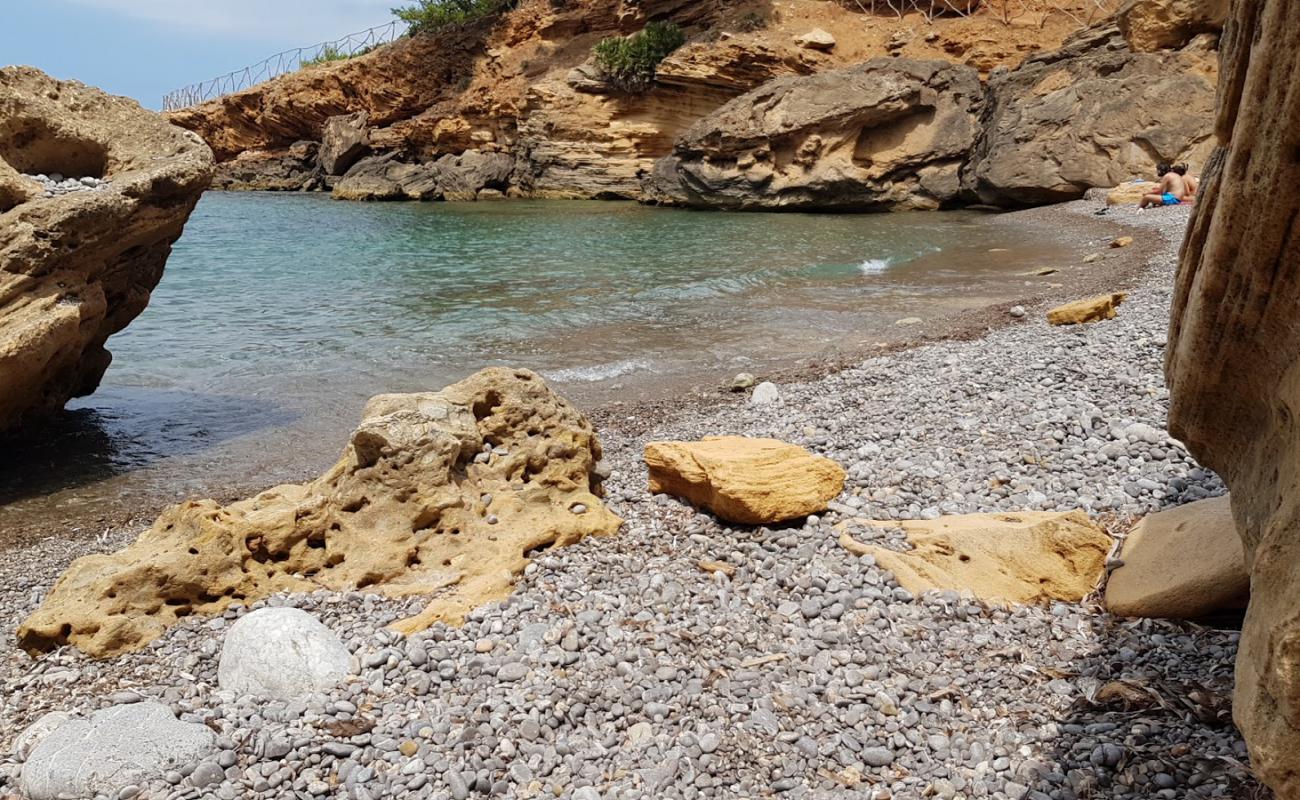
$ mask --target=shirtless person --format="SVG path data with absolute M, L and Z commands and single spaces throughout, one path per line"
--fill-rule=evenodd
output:
M 1186 189 L 1185 201 L 1190 201 L 1194 199 L 1198 191 L 1199 182 L 1198 179 L 1187 174 L 1189 170 L 1189 165 L 1185 162 L 1173 165 L 1172 171 L 1183 177 L 1185 183 Z
M 1163 162 L 1157 165 L 1157 172 L 1160 178 L 1159 192 L 1146 194 L 1139 204 L 1139 210 L 1158 206 L 1170 206 L 1180 204 L 1190 197 L 1186 180 L 1168 164 Z

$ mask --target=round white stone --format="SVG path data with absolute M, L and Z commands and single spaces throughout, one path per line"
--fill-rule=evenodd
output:
M 226 634 L 218 669 L 218 682 L 221 689 L 239 694 L 278 700 L 293 700 L 315 693 L 326 692 L 343 682 L 349 674 L 349 651 L 336 635 L 308 613 L 294 608 L 265 608 L 251 613 L 237 621 Z

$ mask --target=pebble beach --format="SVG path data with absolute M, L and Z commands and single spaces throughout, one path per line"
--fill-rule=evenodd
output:
M 1167 432 L 1162 365 L 1173 273 L 1188 208 L 1108 212 L 1150 248 L 1116 320 L 1053 328 L 1043 318 L 1049 304 L 1030 301 L 979 337 L 954 337 L 875 355 L 830 374 L 780 380 L 772 402 L 689 403 L 646 426 L 615 406 L 599 412 L 608 467 L 607 502 L 626 521 L 619 534 L 544 552 L 534 559 L 507 600 L 480 608 L 459 629 L 440 625 L 407 639 L 383 627 L 425 605 L 356 592 L 279 596 L 210 619 L 190 617 L 147 648 L 110 661 L 92 661 L 69 647 L 35 661 L 4 638 L 0 647 L 0 796 L 15 795 L 24 753 L 20 733 L 44 714 L 155 701 L 218 735 L 215 754 L 118 793 L 117 798 L 575 798 L 984 798 L 1011 799 L 1267 797 L 1246 769 L 1246 750 L 1229 714 L 1237 631 L 1188 623 L 1113 618 L 1094 602 L 996 609 L 955 591 L 911 595 L 869 556 L 855 556 L 838 544 L 844 522 L 858 540 L 903 548 L 898 531 L 853 526 L 850 519 L 925 519 L 953 513 L 1083 509 L 1120 540 L 1137 516 L 1225 491 Z M 719 434 L 773 437 L 799 444 L 844 466 L 850 479 L 827 513 L 779 528 L 732 527 L 668 497 L 647 495 L 644 443 Z M 270 704 L 219 690 L 217 671 L 224 632 L 242 615 L 265 606 L 294 606 L 314 614 L 348 646 L 351 678 L 337 690 L 299 702 Z M 33 610 L 71 557 L 119 548 L 141 529 L 124 525 L 92 539 L 53 538 L 22 545 L 0 568 L 0 611 L 13 625 Z M 1081 201 L 1051 210 L 1065 220 L 1093 215 L 1097 205 Z M 1110 239 L 1092 234 L 1099 253 Z

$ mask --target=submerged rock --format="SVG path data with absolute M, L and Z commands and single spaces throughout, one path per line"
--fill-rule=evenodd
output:
M 1121 556 L 1123 564 L 1110 575 L 1105 595 L 1106 606 L 1112 613 L 1123 616 L 1194 619 L 1217 613 L 1245 609 L 1250 595 L 1250 581 L 1240 540 L 1237 536 L 1228 495 L 1151 514 L 1141 520 L 1126 537 Z
M 1052 309 L 1047 312 L 1048 323 L 1055 326 L 1081 324 L 1112 319 L 1118 315 L 1117 307 L 1127 298 L 1127 293 L 1118 292 L 1074 301 Z
M 224 507 L 211 500 L 189 501 L 170 508 L 134 544 L 118 553 L 77 558 L 18 632 L 20 646 L 35 653 L 69 643 L 94 656 L 110 656 L 142 647 L 187 614 L 210 614 L 281 591 L 364 590 L 395 596 L 438 594 L 423 613 L 394 625 L 407 633 L 441 620 L 456 624 L 477 605 L 506 596 L 534 550 L 616 532 L 621 522 L 600 502 L 599 444 L 587 419 L 532 372 L 492 367 L 438 392 L 372 397 L 340 461 L 313 482 L 280 486 Z
M 914 594 L 933 589 L 968 591 L 983 600 L 1028 604 L 1056 600 L 1076 602 L 1092 592 L 1101 579 L 1112 538 L 1079 510 L 1066 513 L 1038 512 L 953 515 L 931 520 L 876 521 L 860 520 L 841 524 L 841 544 L 852 553 L 874 556 L 878 565 L 893 572 L 900 586 Z M 902 528 L 913 549 L 903 552 L 857 542 L 847 530 L 853 524 L 885 528 Z
M 216 749 L 216 735 L 204 725 L 179 721 L 168 707 L 149 701 L 103 709 L 83 718 L 68 719 L 44 734 L 32 748 L 22 770 L 21 787 L 30 800 L 53 800 L 70 797 L 116 796 L 124 787 L 142 784 L 161 777 L 165 771 L 191 766 Z
M 344 681 L 349 673 L 350 653 L 341 640 L 313 616 L 297 608 L 261 608 L 236 621 L 225 635 L 218 670 L 218 682 L 221 689 L 260 698 L 290 701 L 315 693 L 325 693 Z
M 105 342 L 142 312 L 162 274 L 169 252 L 212 174 L 212 153 L 195 134 L 172 126 L 134 102 L 75 82 L 57 81 L 30 67 L 0 68 L 0 430 L 15 426 L 24 416 L 61 409 L 69 399 L 94 392 L 112 359 Z M 41 184 L 19 174 L 54 176 L 87 189 L 82 179 L 108 180 L 91 191 L 69 191 L 45 198 Z
M 778 78 L 733 100 L 694 124 L 677 140 L 672 155 L 658 161 L 646 192 L 661 202 L 691 206 L 742 209 L 845 209 L 935 208 L 958 197 L 960 191 L 959 168 L 976 140 L 982 91 L 976 70 L 940 61 L 877 58 L 857 66 L 812 75 Z
M 645 460 L 649 470 L 649 486 L 651 493 L 677 496 L 730 522 L 755 525 L 776 523 L 824 511 L 828 503 L 842 491 L 846 475 L 843 469 L 833 461 L 812 454 L 800 447 L 776 440 L 724 436 L 707 437 L 697 442 L 652 442 L 645 446 Z

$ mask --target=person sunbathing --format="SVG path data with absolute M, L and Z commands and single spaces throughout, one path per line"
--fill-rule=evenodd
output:
M 1145 209 L 1153 207 L 1178 205 L 1190 198 L 1187 188 L 1187 181 L 1170 165 L 1163 162 L 1157 165 L 1157 172 L 1160 179 L 1158 192 L 1145 194 L 1139 204 L 1139 209 Z

